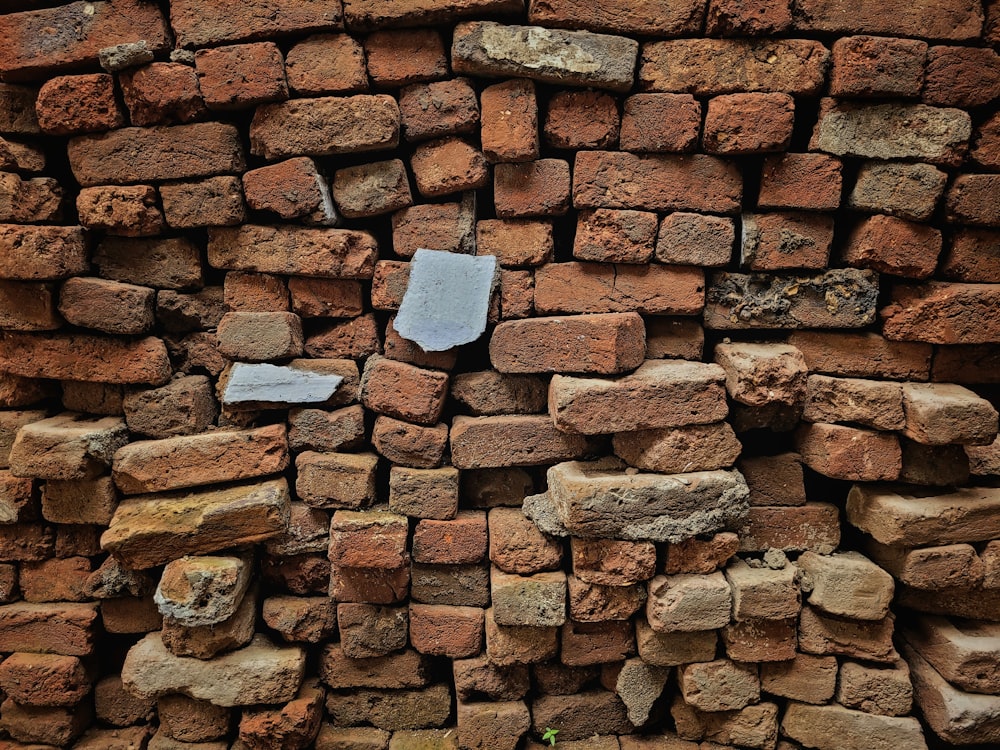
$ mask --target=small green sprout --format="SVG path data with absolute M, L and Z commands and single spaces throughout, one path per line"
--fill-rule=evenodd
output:
M 546 727 L 544 732 L 542 736 L 542 741 L 548 741 L 553 748 L 556 744 L 556 736 L 560 730 Z

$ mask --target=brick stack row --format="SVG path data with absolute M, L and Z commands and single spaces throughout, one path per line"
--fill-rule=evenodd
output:
M 752 8 L 737 0 L 170 0 L 0 1 L 0 749 L 391 750 L 566 747 L 570 750 L 919 748 L 1000 742 L 1000 491 L 996 412 L 1000 332 L 1000 5 L 972 0 L 768 1 Z M 485 285 L 465 261 L 492 264 Z

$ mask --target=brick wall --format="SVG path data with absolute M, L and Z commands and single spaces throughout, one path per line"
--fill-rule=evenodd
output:
M 100 750 L 382 750 L 542 748 L 551 739 L 567 750 L 878 749 L 1000 745 L 1000 444 L 997 440 L 1000 354 L 1000 3 L 989 0 L 163 0 L 0 0 L 0 748 Z

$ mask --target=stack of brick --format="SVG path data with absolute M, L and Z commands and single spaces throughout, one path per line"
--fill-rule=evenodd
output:
M 0 1 L 0 748 L 139 750 L 396 750 L 540 747 L 546 736 L 571 750 L 926 748 L 920 716 L 945 746 L 1000 742 L 1000 496 L 996 495 L 1000 253 L 1000 13 L 996 2 L 899 0 L 769 0 L 752 8 L 738 0 L 166 0 Z M 440 351 L 413 333 L 415 322 L 448 338 L 460 327 L 478 333 Z M 459 269 L 457 259 L 493 264 L 489 285 Z M 428 278 L 427 254 L 456 269 L 452 278 Z M 455 319 L 433 319 L 435 296 Z

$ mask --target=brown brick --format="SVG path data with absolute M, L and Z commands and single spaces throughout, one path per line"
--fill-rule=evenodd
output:
M 71 412 L 64 413 L 22 426 L 18 431 L 10 451 L 10 468 L 13 475 L 67 480 L 96 478 L 110 467 L 113 453 L 128 442 L 127 431 L 124 421 L 116 417 L 97 417 Z
M 883 322 L 883 333 L 889 339 L 907 341 L 921 341 L 940 344 L 978 344 L 1000 340 L 1000 323 L 996 314 L 997 308 L 991 296 L 994 290 L 991 285 L 928 282 L 920 285 L 894 285 L 892 292 L 892 302 L 880 311 Z
M 329 558 L 334 565 L 392 570 L 408 562 L 406 547 L 408 531 L 405 517 L 382 511 L 360 511 L 338 510 L 334 514 L 331 524 Z
M 375 421 L 372 436 L 372 444 L 378 452 L 392 463 L 417 468 L 434 468 L 440 465 L 448 442 L 449 433 L 448 426 L 442 423 L 431 426 L 416 425 L 380 414 Z
M 40 178 L 24 179 L 14 173 L 0 172 L 0 220 L 21 223 L 30 223 L 61 220 L 63 213 L 63 190 L 57 181 L 51 178 Z
M 299 356 L 303 350 L 303 340 L 301 320 L 297 315 L 285 312 L 231 312 L 224 315 L 218 325 L 219 350 L 225 357 L 246 361 L 262 361 Z
M 41 133 L 37 119 L 35 108 L 38 90 L 32 87 L 3 83 L 0 87 L 0 130 L 6 135 L 36 135 Z
M 806 654 L 796 654 L 793 660 L 782 662 L 762 664 L 760 674 L 761 686 L 765 692 L 797 701 L 816 704 L 826 703 L 833 697 L 838 669 L 837 659 L 832 656 L 817 656 Z
M 955 178 L 947 192 L 945 200 L 946 215 L 949 222 L 991 227 L 1000 227 L 1000 210 L 993 199 L 1000 188 L 1000 175 L 974 174 L 963 174 Z
M 337 170 L 331 186 L 333 197 L 344 217 L 351 218 L 362 218 L 392 212 L 412 205 L 412 198 L 405 167 L 400 159 L 371 163 Z
M 371 504 L 375 498 L 375 473 L 377 465 L 377 457 L 370 453 L 353 454 L 349 453 L 324 453 L 305 451 L 296 456 L 297 479 L 296 484 L 296 494 L 312 507 L 357 509 Z
M 347 34 L 317 34 L 309 37 L 293 46 L 286 55 L 285 64 L 288 85 L 295 93 L 307 95 L 319 95 L 361 92 L 369 88 L 362 45 Z
M 941 275 L 946 278 L 959 281 L 992 283 L 1000 281 L 1000 265 L 997 260 L 1000 249 L 1000 231 L 981 229 L 962 229 L 955 232 L 951 239 L 950 247 L 941 264 Z
M 776 92 L 800 95 L 817 95 L 822 87 L 829 53 L 818 41 L 792 39 L 775 42 L 744 40 L 686 39 L 650 42 L 643 45 L 638 76 L 640 86 L 644 91 L 690 93 L 700 96 L 709 96 L 739 92 Z
M 759 662 L 763 664 L 787 661 L 796 657 L 797 637 L 797 622 L 795 617 L 781 620 L 751 619 L 732 623 L 724 628 L 721 633 L 727 656 L 734 661 L 745 663 Z
M 8 696 L 22 705 L 41 706 L 73 706 L 90 692 L 92 676 L 84 664 L 78 657 L 43 654 L 16 653 L 10 655 L 0 667 L 0 686 Z
M 580 260 L 616 263 L 648 263 L 653 254 L 657 227 L 657 218 L 655 214 L 647 212 L 598 209 L 594 211 L 584 211 L 579 214 L 572 255 Z
M 851 13 L 845 13 L 839 5 L 821 0 L 801 0 L 796 7 L 795 28 L 805 31 L 819 32 L 855 33 L 962 40 L 975 38 L 981 33 L 983 17 L 979 5 L 968 0 L 951 0 L 945 3 L 933 2 L 912 3 L 893 0 L 878 7 L 860 7 Z
M 490 163 L 531 161 L 539 158 L 539 133 L 538 110 L 534 82 L 524 79 L 515 79 L 486 87 L 481 93 L 481 139 L 483 153 Z
M 837 39 L 832 46 L 833 62 L 830 80 L 830 95 L 840 97 L 886 97 L 913 98 L 919 96 L 923 85 L 925 61 L 928 47 L 924 41 L 870 36 L 856 36 Z
M 488 184 L 489 174 L 485 158 L 479 150 L 465 140 L 455 137 L 447 137 L 421 144 L 416 147 L 410 163 L 419 192 L 424 196 L 432 197 L 481 188 Z
M 851 377 L 874 378 L 883 378 L 895 380 L 928 380 L 931 351 L 930 345 L 916 343 L 896 342 L 872 333 L 803 331 L 792 333 L 787 342 L 801 351 L 811 372 Z
M 217 286 L 209 286 L 196 292 L 186 293 L 164 290 L 157 293 L 157 303 L 156 316 L 162 328 L 174 332 L 185 332 L 195 330 L 209 330 L 217 328 L 226 313 L 224 302 L 224 289 Z
M 484 610 L 480 608 L 412 603 L 409 606 L 410 628 L 410 638 L 413 648 L 418 652 L 434 656 L 445 656 L 452 659 L 459 659 L 477 656 L 483 648 Z
M 803 269 L 822 269 L 827 267 L 833 241 L 834 227 L 833 218 L 827 215 L 812 213 L 777 212 L 758 214 L 745 213 L 742 217 L 741 266 L 756 271 Z
M 87 272 L 87 244 L 81 227 L 37 227 L 6 224 L 0 224 L 0 249 L 2 256 L 0 263 L 0 278 L 22 280 L 56 280 Z
M 412 555 L 415 562 L 429 564 L 450 564 L 457 565 L 478 563 L 486 558 L 488 543 L 486 513 L 479 511 L 462 510 L 457 513 L 453 520 L 420 520 L 415 527 L 412 542 Z
M 114 96 L 114 78 L 107 74 L 89 74 L 51 78 L 40 88 L 36 104 L 36 110 L 39 126 L 44 133 L 51 135 L 73 135 L 81 133 L 110 130 L 124 125 L 124 119 Z
M 119 499 L 110 477 L 105 476 L 92 480 L 72 480 L 68 481 L 50 480 L 45 483 L 42 499 L 42 516 L 50 522 L 60 524 L 92 524 L 105 526 L 109 524 Z
M 945 486 L 943 485 L 958 486 L 967 483 L 970 473 L 969 460 L 963 446 L 951 444 L 940 446 L 930 446 L 904 439 L 901 443 L 903 453 L 900 481 L 915 484 Z
M 399 466 L 393 466 L 390 471 L 389 484 L 389 508 L 394 512 L 412 517 L 439 520 L 454 519 L 458 509 L 459 495 L 459 471 L 450 466 L 436 469 L 417 469 Z
M 464 199 L 459 203 L 427 204 L 414 205 L 398 211 L 392 215 L 393 249 L 396 254 L 406 258 L 412 257 L 418 248 L 422 248 L 467 254 L 473 252 L 475 247 L 475 226 L 474 205 L 472 201 Z
M 54 550 L 53 528 L 36 523 L 17 523 L 0 526 L 0 559 L 6 562 L 40 561 L 52 557 Z M 9 649 L 13 651 L 20 647 L 16 646 Z
M 489 560 L 504 572 L 523 575 L 558 568 L 562 558 L 562 542 L 545 535 L 517 508 L 493 508 L 489 514 Z
M 194 228 L 221 225 L 229 226 L 242 223 L 246 218 L 240 179 L 234 176 L 220 176 L 195 182 L 177 183 L 161 186 L 160 195 L 163 202 L 163 209 L 167 224 L 175 228 Z
M 10 699 L 3 701 L 2 709 L 4 713 L 3 726 L 13 736 L 25 743 L 38 743 L 51 746 L 51 742 L 61 746 L 67 745 L 82 734 L 93 719 L 93 712 L 88 702 L 73 708 L 23 706 Z M 29 744 L 30 748 L 38 745 Z
M 28 561 L 22 563 L 19 572 L 19 584 L 24 600 L 28 602 L 81 602 L 89 600 L 86 583 L 91 573 L 91 560 L 86 557 L 74 556 L 34 562 Z
M 714 661 L 687 665 L 678 671 L 678 679 L 682 695 L 686 703 L 701 711 L 722 711 L 737 710 L 760 700 L 760 686 L 755 665 L 744 665 L 723 659 Z
M 59 309 L 68 322 L 80 326 L 94 328 L 108 333 L 123 334 L 140 334 L 152 328 L 154 321 L 153 306 L 156 292 L 151 288 L 90 277 L 76 277 L 64 283 L 61 290 Z
M 846 202 L 851 208 L 888 214 L 915 221 L 926 221 L 930 219 L 943 192 L 947 177 L 945 173 L 928 164 L 904 164 L 866 163 L 859 170 L 855 185 Z
M 703 307 L 704 276 L 700 269 L 677 267 L 622 265 L 570 262 L 545 265 L 535 273 L 535 307 L 540 314 L 567 313 L 619 313 L 636 312 L 644 314 L 688 315 L 697 314 Z
M 103 277 L 119 281 L 165 289 L 200 288 L 203 284 L 202 268 L 199 248 L 194 243 L 184 238 L 164 239 L 132 240 L 120 238 L 107 238 L 98 245 L 92 259 Z
M 582 91 L 557 91 L 550 97 L 544 121 L 543 134 L 546 144 L 555 148 L 570 149 L 602 149 L 615 147 L 618 142 L 621 118 L 619 114 L 617 100 L 605 92 L 586 90 Z
M 363 42 L 368 74 L 377 88 L 396 88 L 410 84 L 446 78 L 448 74 L 448 61 L 440 33 L 434 29 L 381 30 L 369 35 Z
M 766 157 L 763 166 L 758 204 L 758 208 L 796 209 L 826 211 L 834 210 L 839 207 L 842 183 L 842 165 L 839 159 L 824 154 L 802 153 L 789 153 Z
M 93 383 L 74 381 L 61 381 L 63 407 L 72 411 L 78 411 L 108 415 L 123 415 L 123 406 L 124 388 L 120 386 L 101 383 Z
M 152 52 L 162 52 L 170 47 L 167 25 L 159 9 L 134 0 L 122 3 L 102 2 L 97 3 L 75 2 L 61 7 L 8 14 L 0 18 L 0 35 L 6 42 L 0 56 L 0 68 L 6 80 L 29 79 L 43 77 L 58 71 L 97 64 L 98 51 L 108 46 L 143 40 Z M 71 29 L 79 30 L 66 38 L 58 37 L 59 43 L 53 44 L 52 29 Z
M 191 66 L 177 63 L 154 62 L 148 65 L 123 71 L 118 75 L 124 100 L 129 111 L 132 124 L 139 126 L 159 125 L 190 122 L 202 118 L 206 112 L 205 104 L 198 86 L 197 74 Z
M 596 8 L 580 0 L 550 0 L 543 3 L 532 3 L 529 8 L 528 21 L 545 26 L 569 28 L 586 28 L 594 31 L 632 35 L 673 36 L 699 33 L 704 12 L 704 0 L 689 0 L 679 3 L 656 0 L 637 7 L 624 0 L 615 0 Z
M 30 521 L 39 519 L 38 504 L 38 491 L 33 479 L 28 477 L 17 477 L 3 469 L 0 473 L 0 519 L 5 523 L 14 523 Z
M 378 249 L 375 238 L 368 233 L 356 230 L 324 229 L 284 226 L 243 225 L 237 228 L 212 228 L 209 233 L 208 254 L 210 264 L 218 268 L 270 273 L 341 278 L 371 278 Z
M 0 327 L 6 330 L 23 331 L 44 331 L 58 329 L 63 323 L 56 309 L 56 293 L 55 286 L 51 284 L 31 282 L 0 281 Z
M 701 361 L 704 347 L 704 331 L 700 323 L 693 320 L 680 318 L 678 319 L 655 317 L 647 320 L 647 345 L 646 358 L 651 359 L 683 359 Z
M 543 412 L 546 407 L 546 384 L 541 378 L 529 375 L 506 375 L 490 370 L 481 372 L 462 373 L 455 376 L 452 386 L 451 395 L 468 409 L 475 416 L 510 414 L 530 414 Z
M 401 90 L 399 100 L 402 132 L 407 141 L 416 141 L 448 135 L 473 133 L 479 123 L 480 111 L 476 93 L 468 79 L 457 79 L 407 86 Z
M 560 728 L 559 742 L 581 740 L 594 735 L 627 735 L 633 731 L 633 725 L 628 721 L 626 706 L 615 693 L 605 690 L 588 690 L 575 695 L 539 697 L 532 702 L 532 730 L 539 738 L 548 726 Z
M 568 162 L 558 159 L 542 159 L 522 164 L 499 164 L 495 167 L 494 182 L 494 201 L 498 218 L 525 218 L 539 216 L 560 216 L 568 211 L 570 199 L 570 170 Z
M 1000 115 L 993 115 L 981 123 L 975 130 L 970 151 L 970 158 L 985 169 L 1000 169 Z
M 651 628 L 659 632 L 685 632 L 707 630 L 722 627 L 729 623 L 732 597 L 729 585 L 721 573 L 717 572 L 708 575 L 682 574 L 657 576 L 649 581 L 646 614 Z
M 582 581 L 602 585 L 627 586 L 653 578 L 656 570 L 656 550 L 653 543 L 594 539 L 590 540 L 572 537 L 571 542 L 573 574 Z
M 661 262 L 669 264 L 695 265 L 716 267 L 728 265 L 731 259 L 735 235 L 733 219 L 682 212 L 675 212 L 667 215 L 660 224 L 656 242 L 656 258 Z
M 706 153 L 736 155 L 741 155 L 785 150 L 790 143 L 794 121 L 794 100 L 788 94 L 774 93 L 747 93 L 720 96 L 709 99 L 703 135 L 703 146 Z
M 501 372 L 522 373 L 563 371 L 608 374 L 621 373 L 635 368 L 641 363 L 645 347 L 644 341 L 645 333 L 641 318 L 634 312 L 567 317 L 554 317 L 501 323 L 495 330 L 490 345 L 490 356 L 494 367 Z
M 363 311 L 361 288 L 360 282 L 350 280 L 310 278 L 306 277 L 293 277 L 288 280 L 287 293 L 291 293 L 291 306 L 293 311 L 302 317 L 353 317 L 361 315 Z M 244 299 L 249 294 L 243 293 L 239 296 Z M 277 277 L 262 277 L 269 280 Z M 227 274 L 227 280 L 234 274 Z
M 323 97 L 263 105 L 256 110 L 250 128 L 251 152 L 269 159 L 301 155 L 322 156 L 396 148 L 399 141 L 399 109 L 395 99 L 387 95 L 358 95 L 347 97 Z
M 636 653 L 636 645 L 632 624 L 628 621 L 591 622 L 587 623 L 568 620 L 560 629 L 560 660 L 567 666 L 587 666 L 619 661 Z
M 568 592 L 569 616 L 574 622 L 596 622 L 629 620 L 634 613 L 638 611 L 644 602 L 646 596 L 645 585 L 637 584 L 630 587 L 608 586 L 584 582 L 570 575 L 567 580 Z
M 267 626 L 277 631 L 286 642 L 316 644 L 330 640 L 336 630 L 336 603 L 327 597 L 272 596 L 263 601 L 262 618 Z
M 997 364 L 995 347 L 990 344 L 954 346 L 945 346 L 935 347 L 936 351 L 931 379 L 938 382 L 978 384 L 996 382 L 1000 374 Z
M 768 0 L 762 3 L 750 4 L 737 0 L 709 0 L 706 22 L 706 33 L 711 36 L 766 36 L 787 31 L 792 23 L 791 3 L 786 0 Z
M 903 385 L 903 404 L 906 416 L 905 435 L 918 442 L 929 445 L 961 444 L 984 445 L 991 443 L 996 436 L 997 426 L 997 412 L 989 402 L 962 386 L 951 384 L 926 384 L 908 383 Z
M 595 448 L 591 439 L 577 435 L 568 435 L 556 430 L 548 416 L 509 415 L 481 417 L 454 417 L 451 446 L 453 464 L 460 469 L 540 465 L 579 458 L 591 454 Z
M 852 621 L 829 617 L 810 606 L 805 606 L 802 611 L 799 627 L 799 644 L 802 652 L 822 655 L 831 654 L 879 662 L 891 663 L 898 659 L 892 641 L 894 619 L 891 614 L 882 621 Z
M 97 605 L 81 603 L 52 604 L 17 603 L 0 606 L 0 623 L 4 624 L 0 632 L 0 641 L 5 652 L 19 651 L 24 652 L 61 654 L 68 656 L 85 656 L 92 653 L 96 634 Z
M 320 0 L 304 0 L 288 5 L 272 0 L 255 0 L 233 8 L 224 0 L 179 0 L 171 10 L 171 21 L 179 46 L 188 48 L 267 37 L 278 34 L 338 29 L 342 27 L 341 7 L 332 7 Z
M 852 481 L 891 481 L 897 479 L 901 470 L 901 451 L 897 437 L 892 434 L 882 433 L 839 425 L 813 424 L 801 428 L 796 434 L 796 447 L 806 465 L 825 476 Z
M 337 602 L 361 602 L 375 604 L 397 604 L 406 600 L 410 579 L 410 567 L 408 564 L 394 569 L 368 568 L 331 565 L 329 571 L 329 586 L 328 595 Z
M 899 430 L 904 425 L 902 391 L 898 384 L 872 380 L 837 378 L 820 375 L 810 375 L 807 382 L 807 390 L 803 419 L 810 422 L 843 422 L 854 423 L 880 430 Z
M 497 318 L 501 320 L 520 319 L 530 317 L 534 312 L 534 276 L 532 271 L 522 270 L 500 269 L 500 279 L 499 316 L 490 315 L 490 320 Z
M 223 707 L 215 706 L 207 701 L 196 699 L 180 694 L 161 696 L 156 702 L 157 713 L 160 719 L 161 732 L 177 742 L 202 742 L 219 739 L 227 733 L 230 722 L 230 711 Z
M 412 582 L 410 594 L 413 600 L 423 603 L 454 606 L 485 607 L 489 605 L 490 597 L 489 567 L 484 565 L 431 565 L 414 563 L 412 567 Z
M 877 215 L 860 222 L 854 227 L 842 252 L 843 259 L 852 266 L 869 268 L 893 275 L 921 279 L 929 277 L 934 271 L 942 244 L 941 232 L 933 227 L 889 216 Z
M 927 59 L 926 82 L 923 89 L 923 101 L 929 104 L 952 107 L 971 108 L 990 103 L 1000 96 L 1000 58 L 995 51 L 987 47 L 982 48 L 955 46 L 933 46 L 928 49 Z
M 225 274 L 223 290 L 223 301 L 226 309 L 239 312 L 283 312 L 289 310 L 289 291 L 283 278 L 275 275 L 235 271 Z M 354 282 L 340 282 L 348 285 Z
M 627 208 L 659 211 L 686 210 L 734 213 L 738 210 L 742 193 L 742 185 L 739 173 L 733 164 L 708 155 L 674 156 L 644 156 L 615 152 L 578 152 L 575 161 L 573 192 L 573 203 L 576 208 Z
M 6 138 L 0 138 L 0 168 L 11 169 L 24 172 L 35 173 L 44 171 L 46 160 L 44 151 L 35 146 L 16 142 Z M 3 95 L 0 91 L 0 101 L 3 101 Z
M 239 134 L 234 126 L 221 123 L 197 123 L 197 124 L 143 128 L 124 128 L 102 135 L 84 135 L 71 139 L 68 149 L 71 168 L 78 182 L 84 186 L 205 177 L 243 170 L 245 166 Z
M 146 185 L 85 188 L 78 194 L 76 203 L 80 221 L 83 226 L 92 230 L 103 230 L 110 234 L 133 237 L 157 235 L 164 227 L 163 215 L 158 204 L 157 193 L 154 187 Z
M 248 205 L 253 209 L 273 212 L 284 219 L 301 218 L 311 224 L 333 224 L 336 220 L 336 214 L 332 205 L 328 186 L 312 159 L 305 157 L 298 157 L 245 172 L 242 179 Z
M 337 604 L 337 620 L 340 637 L 341 648 L 346 656 L 353 659 L 362 659 L 383 656 L 403 648 L 407 645 L 408 622 L 408 611 L 406 607 L 400 606 L 389 607 L 362 603 L 342 603 Z
M 440 727 L 446 723 L 450 713 L 451 697 L 448 684 L 438 683 L 420 690 L 375 690 L 363 689 L 342 693 L 331 693 L 327 696 L 326 705 L 327 712 L 335 725 L 370 723 L 390 731 Z
M 458 700 L 463 702 L 487 698 L 492 701 L 503 701 L 519 699 L 527 693 L 530 685 L 529 671 L 525 665 L 515 665 L 504 667 L 492 664 L 483 656 L 477 656 L 472 658 L 453 660 L 453 676 Z
M 739 538 L 734 532 L 717 532 L 708 539 L 702 539 L 691 537 L 680 542 L 667 544 L 666 557 L 663 570 L 666 574 L 691 573 L 706 575 L 722 569 L 739 548 Z
M 637 94 L 627 98 L 624 103 L 621 125 L 621 148 L 626 151 L 649 152 L 686 152 L 695 150 L 701 126 L 701 104 L 689 94 Z
M 840 544 L 839 512 L 836 506 L 825 503 L 808 502 L 799 506 L 756 506 L 750 508 L 746 523 L 740 530 L 740 552 L 763 552 L 773 547 L 787 551 L 802 550 L 813 550 L 819 552 L 830 552 Z

